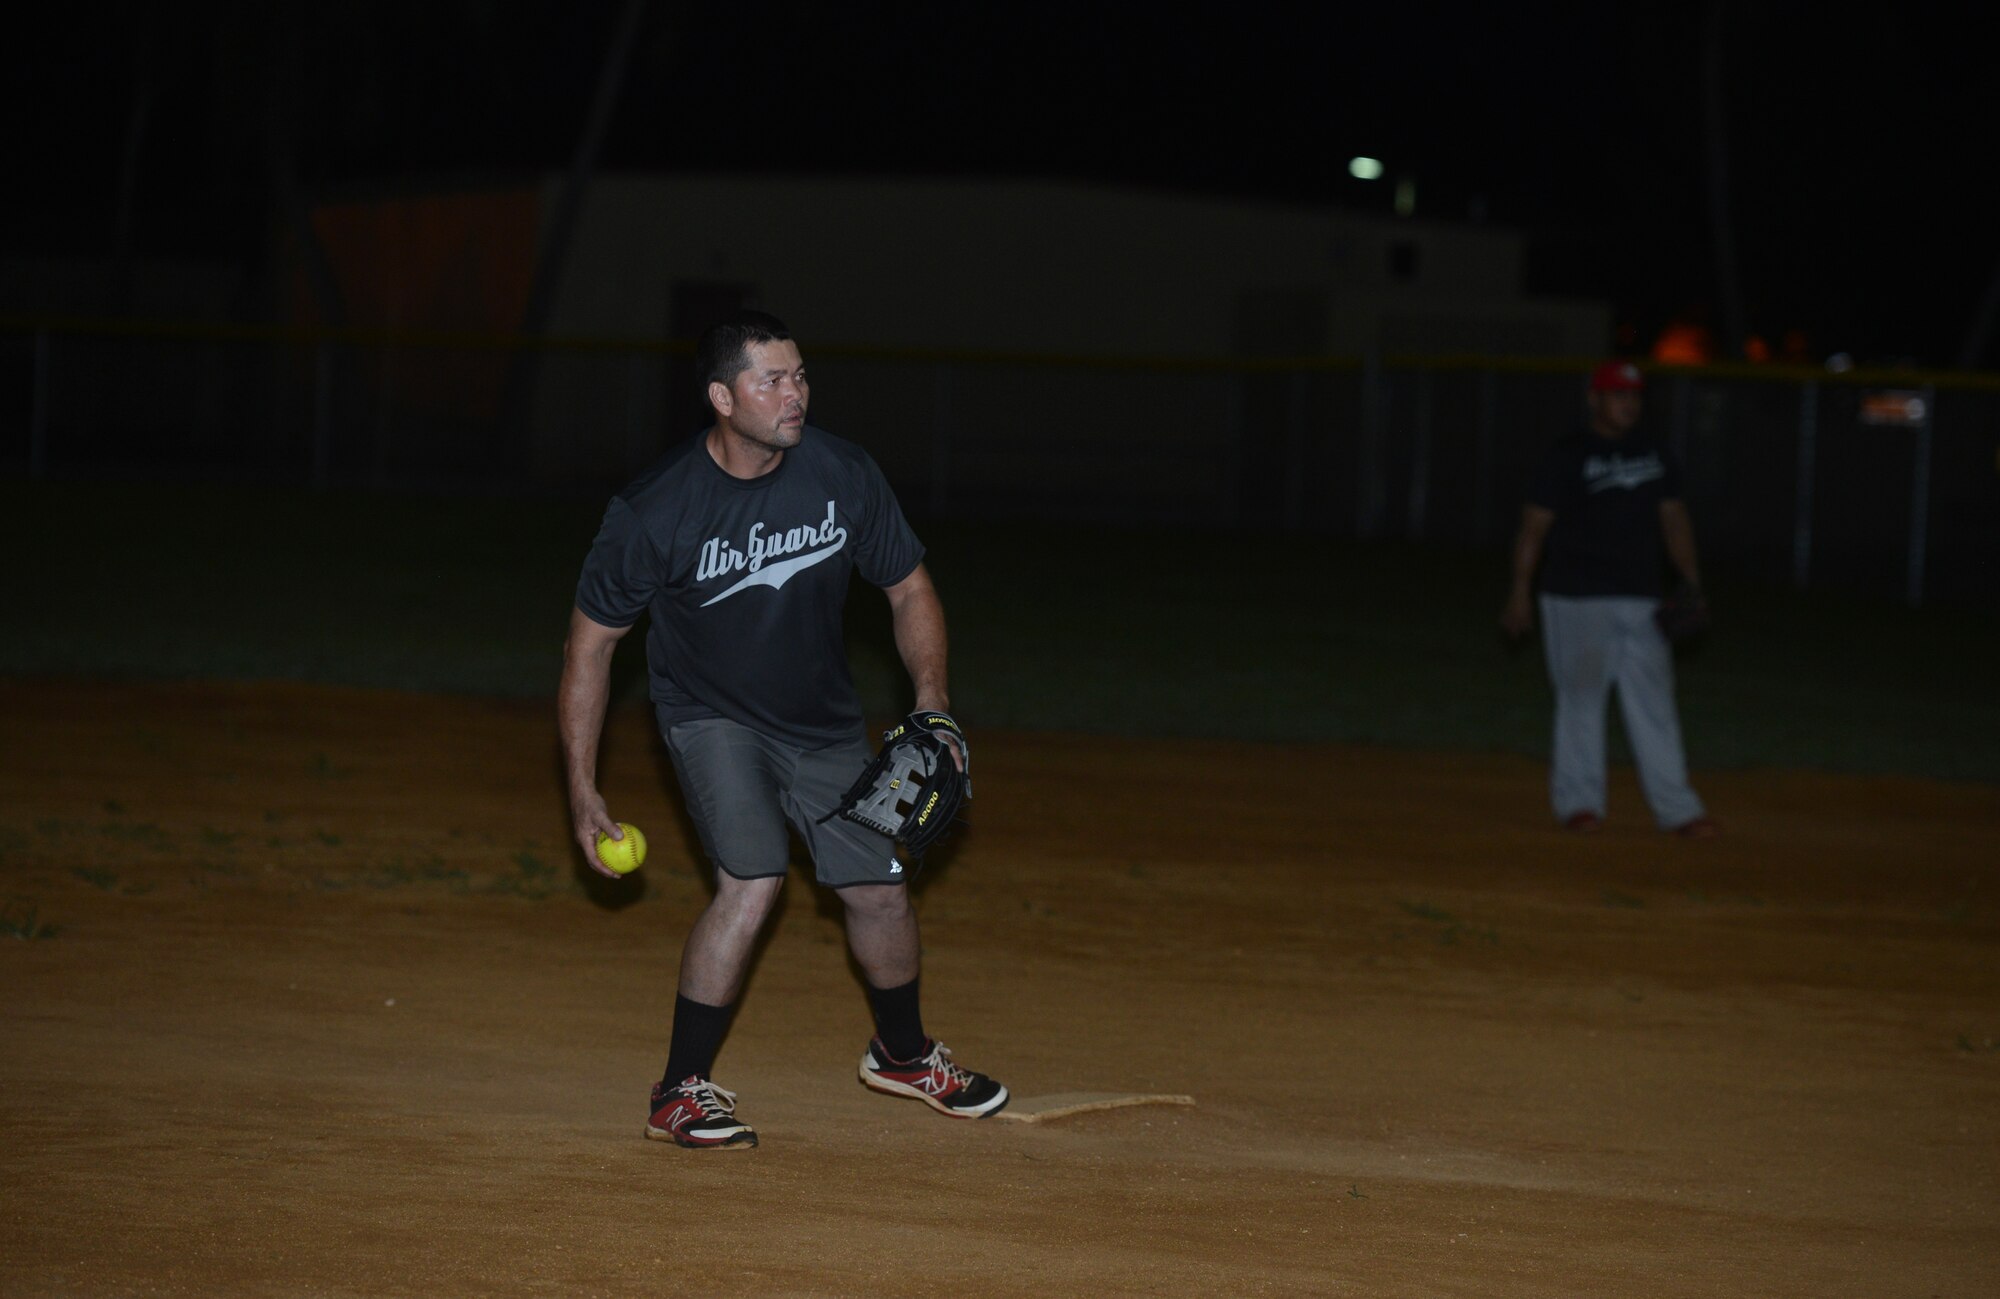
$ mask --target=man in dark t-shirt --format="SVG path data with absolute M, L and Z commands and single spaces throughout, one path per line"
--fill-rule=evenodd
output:
M 757 1145 L 756 1132 L 735 1116 L 735 1097 L 710 1077 L 747 971 L 750 953 L 786 878 L 791 831 L 807 845 L 819 880 L 843 902 L 850 951 L 865 975 L 876 1031 L 861 1059 L 860 1080 L 876 1091 L 918 1099 L 947 1115 L 977 1118 L 997 1113 L 1010 1097 L 998 1081 L 962 1068 L 923 1028 L 918 996 L 920 945 L 903 866 L 890 839 L 830 813 L 872 756 L 845 654 L 842 611 L 852 574 L 884 590 L 918 712 L 948 708 L 945 618 L 916 539 L 880 471 L 863 449 L 806 423 L 808 387 L 800 351 L 781 322 L 761 312 L 742 312 L 703 335 L 696 358 L 717 422 L 670 452 L 611 500 L 579 579 L 558 701 L 575 839 L 592 868 L 611 875 L 596 853 L 597 836 L 623 837 L 596 786 L 596 757 L 608 703 L 610 663 L 619 640 L 646 614 L 650 697 L 692 820 L 715 871 L 716 893 L 684 944 L 667 1068 L 651 1096 L 646 1136 L 690 1148 L 739 1149 Z
M 1589 425 L 1554 445 L 1536 471 L 1513 552 L 1513 582 L 1499 621 L 1509 636 L 1525 635 L 1534 622 L 1533 586 L 1539 569 L 1539 605 L 1548 670 L 1556 698 L 1551 775 L 1551 801 L 1558 821 L 1573 831 L 1597 831 L 1606 817 L 1606 705 L 1615 685 L 1645 797 L 1660 828 L 1694 839 L 1714 835 L 1715 826 L 1688 781 L 1675 699 L 1672 650 L 1653 618 L 1660 604 L 1663 560 L 1677 571 L 1684 588 L 1698 595 L 1700 579 L 1691 523 L 1682 498 L 1678 465 L 1638 429 L 1643 378 L 1630 362 L 1609 361 L 1594 370 L 1588 388 Z

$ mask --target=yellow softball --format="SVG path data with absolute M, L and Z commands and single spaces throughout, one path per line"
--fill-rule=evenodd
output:
M 632 824 L 620 822 L 619 826 L 623 833 L 623 839 L 615 839 L 601 832 L 597 835 L 596 848 L 600 861 L 615 874 L 627 874 L 639 868 L 646 856 L 646 839 L 642 832 Z

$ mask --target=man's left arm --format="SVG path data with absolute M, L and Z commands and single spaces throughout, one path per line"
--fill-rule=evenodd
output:
M 1691 519 L 1684 502 L 1676 497 L 1660 501 L 1659 516 L 1665 548 L 1669 560 L 1688 588 L 1697 594 L 1703 590 Z
M 943 607 L 925 567 L 921 562 L 905 579 L 884 589 L 891 608 L 893 632 L 898 652 L 911 678 L 915 693 L 914 710 L 949 711 L 946 628 Z

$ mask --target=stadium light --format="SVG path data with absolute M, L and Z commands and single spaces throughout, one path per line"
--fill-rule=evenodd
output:
M 1349 172 L 1352 177 L 1363 180 L 1377 180 L 1384 174 L 1384 166 L 1380 160 L 1367 157 L 1356 157 L 1351 159 L 1348 165 Z

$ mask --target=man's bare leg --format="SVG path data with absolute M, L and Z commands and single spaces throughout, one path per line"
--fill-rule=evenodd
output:
M 730 1006 L 740 994 L 756 939 L 775 906 L 784 881 L 783 875 L 741 881 L 718 869 L 716 895 L 693 926 L 684 945 L 680 971 L 680 994 L 690 1000 L 716 1006 Z
M 862 884 L 841 889 L 838 894 L 845 906 L 847 939 L 851 951 L 873 988 L 897 988 L 916 979 L 920 973 L 921 955 L 919 927 L 915 911 L 909 902 L 907 886 Z

